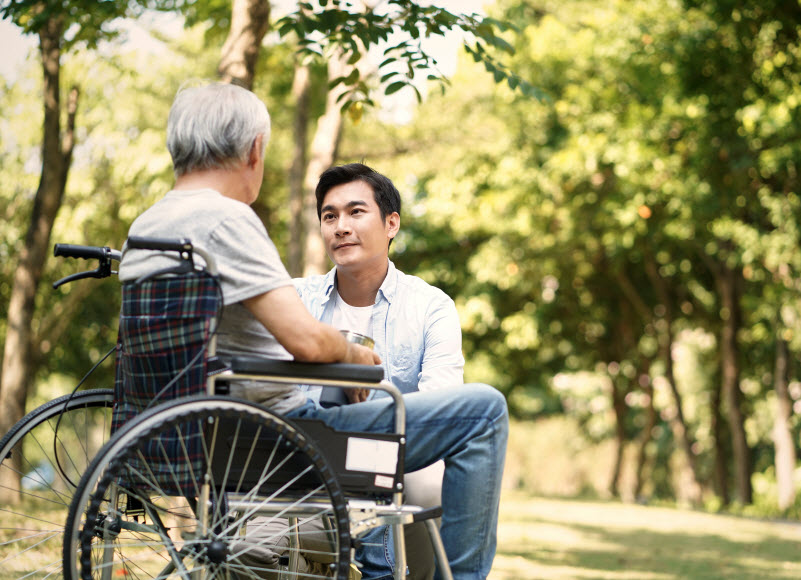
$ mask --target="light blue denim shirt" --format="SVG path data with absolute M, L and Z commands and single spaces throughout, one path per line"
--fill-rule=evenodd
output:
M 401 273 L 390 260 L 387 275 L 378 292 L 370 323 L 376 351 L 381 358 L 387 378 L 404 393 L 463 384 L 464 359 L 461 348 L 461 327 L 453 300 L 440 290 L 417 277 Z M 311 314 L 321 322 L 331 323 L 335 305 L 336 267 L 326 274 L 293 280 L 300 297 Z M 320 387 L 309 387 L 307 395 L 315 401 L 319 399 Z M 377 396 L 387 396 L 383 393 L 372 391 Z

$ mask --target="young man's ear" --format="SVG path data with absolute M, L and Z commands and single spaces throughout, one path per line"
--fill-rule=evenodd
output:
M 400 217 L 397 212 L 393 212 L 386 217 L 385 223 L 387 227 L 387 234 L 389 239 L 393 239 L 397 234 L 399 230 L 400 222 Z

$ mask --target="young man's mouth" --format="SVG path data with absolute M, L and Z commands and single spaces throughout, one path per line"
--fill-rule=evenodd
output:
M 354 242 L 347 242 L 336 245 L 334 249 L 337 250 L 346 248 L 351 247 L 355 247 L 357 244 Z

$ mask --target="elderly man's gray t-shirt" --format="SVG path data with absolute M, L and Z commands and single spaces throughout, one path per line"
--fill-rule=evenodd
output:
M 274 358 L 289 359 L 289 354 L 241 302 L 269 291 L 293 284 L 262 222 L 248 205 L 224 196 L 211 189 L 190 191 L 171 191 L 137 218 L 129 229 L 129 236 L 169 238 L 187 238 L 195 245 L 204 249 L 215 259 L 223 294 L 224 308 L 217 341 L 217 352 L 222 355 L 258 354 Z M 236 384 L 236 394 L 262 403 L 279 412 L 285 412 L 302 404 L 306 398 L 295 386 L 258 383 Z M 122 282 L 130 282 L 141 276 L 176 264 L 178 258 L 143 250 L 125 251 L 118 275 Z M 197 262 L 203 264 L 202 259 L 195 254 Z

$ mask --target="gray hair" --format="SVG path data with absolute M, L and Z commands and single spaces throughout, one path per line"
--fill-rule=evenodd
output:
M 180 89 L 169 113 L 167 129 L 167 147 L 172 158 L 175 177 L 197 170 L 234 167 L 237 162 L 246 161 L 257 136 L 263 135 L 263 146 L 268 143 L 270 136 L 270 118 L 266 106 L 254 93 L 236 85 L 218 83 L 202 86 Z

